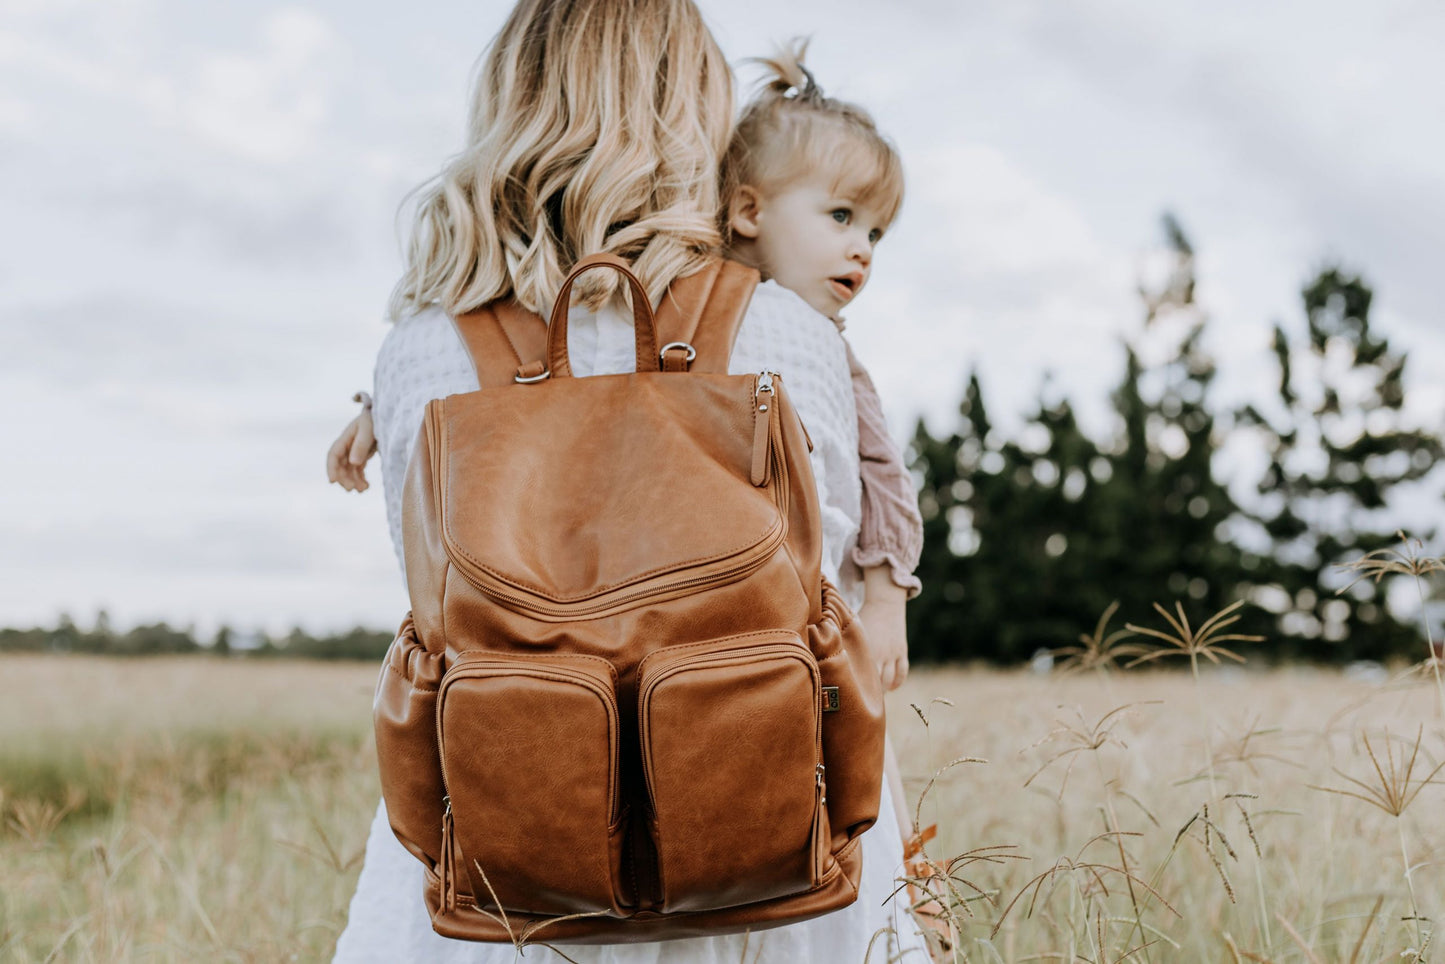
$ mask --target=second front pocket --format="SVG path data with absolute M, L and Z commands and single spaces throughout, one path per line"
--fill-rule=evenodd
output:
M 649 655 L 639 667 L 639 723 L 651 827 L 656 847 L 664 912 L 718 909 L 799 892 L 815 886 L 824 866 L 818 848 L 826 847 L 820 741 L 820 689 L 817 665 L 797 634 L 781 632 L 754 634 L 668 648 Z

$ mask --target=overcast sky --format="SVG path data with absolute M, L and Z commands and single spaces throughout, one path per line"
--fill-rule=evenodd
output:
M 400 266 L 393 218 L 401 196 L 459 148 L 470 69 L 508 9 L 504 3 L 182 2 L 178 0 L 0 0 L 0 625 L 51 623 L 63 609 L 86 625 L 100 606 L 121 626 L 144 620 L 319 629 L 393 625 L 406 607 L 377 486 L 359 497 L 324 484 L 323 452 L 353 411 L 349 395 L 369 383 L 384 301 Z M 872 284 L 849 314 L 849 336 L 874 372 L 896 435 L 906 436 L 919 413 L 947 428 L 969 368 L 978 367 L 992 411 L 1006 422 L 1030 404 L 1047 369 L 1097 434 L 1108 430 L 1106 391 L 1123 369 L 1118 337 L 1138 327 L 1136 284 L 1166 208 L 1177 213 L 1194 241 L 1223 402 L 1267 388 L 1269 324 L 1301 325 L 1297 291 L 1316 268 L 1336 260 L 1364 273 L 1377 290 L 1376 324 L 1409 354 L 1413 414 L 1436 429 L 1445 415 L 1445 326 L 1438 285 L 1445 229 L 1445 6 L 1423 0 L 1246 3 L 1194 0 L 914 0 L 910 2 L 703 0 L 704 13 L 734 62 L 799 33 L 814 36 L 809 62 L 827 92 L 864 103 L 901 148 L 910 183 L 903 216 L 878 252 Z M 1442 522 L 1439 499 L 1421 501 L 1421 527 Z

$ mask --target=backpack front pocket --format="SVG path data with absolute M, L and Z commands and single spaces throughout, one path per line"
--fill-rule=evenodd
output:
M 618 777 L 618 722 L 614 670 L 605 659 L 579 655 L 532 655 L 521 657 L 489 653 L 466 653 L 450 668 L 440 686 L 437 723 L 443 773 L 451 806 L 452 829 L 461 873 L 480 907 L 499 903 L 509 909 L 552 915 L 614 910 L 621 838 Z
M 820 740 L 820 687 L 817 665 L 797 634 L 781 632 L 752 634 L 656 651 L 639 668 L 639 724 L 651 827 L 656 847 L 664 912 L 714 909 L 801 892 L 813 887 L 821 877 L 829 839 L 824 808 Z

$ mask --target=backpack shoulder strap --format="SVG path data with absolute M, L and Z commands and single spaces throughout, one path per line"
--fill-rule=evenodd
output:
M 697 353 L 690 365 L 680 349 L 665 353 L 664 370 L 726 374 L 735 339 L 759 278 L 757 270 L 735 261 L 718 259 L 692 275 L 676 280 L 665 294 L 655 316 L 660 341 L 690 344 Z M 545 320 L 508 298 L 490 303 L 454 318 L 455 326 L 473 362 L 481 388 L 513 384 L 518 378 L 537 377 L 545 370 L 547 327 Z
M 455 326 L 475 366 L 480 388 L 513 384 L 518 376 L 526 377 L 540 375 L 546 351 L 546 322 L 511 299 L 492 302 L 477 309 L 455 317 Z
M 660 341 L 664 343 L 682 342 L 691 345 L 697 352 L 691 364 L 686 364 L 681 351 L 664 352 L 664 371 L 686 371 L 726 374 L 738 331 L 759 280 L 759 271 L 735 261 L 719 259 L 693 274 L 675 281 L 664 296 L 655 316 Z M 708 318 L 706 326 L 701 324 L 704 315 Z

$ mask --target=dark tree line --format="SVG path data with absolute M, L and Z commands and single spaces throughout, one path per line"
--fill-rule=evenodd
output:
M 1248 602 L 1232 631 L 1264 635 L 1255 657 L 1333 660 L 1422 656 L 1425 649 L 1419 624 L 1400 622 L 1382 602 L 1388 584 L 1359 583 L 1343 598 L 1334 593 L 1352 578 L 1337 566 L 1399 541 L 1383 511 L 1397 487 L 1427 478 L 1443 456 L 1440 436 L 1410 426 L 1403 414 L 1405 357 L 1370 325 L 1371 291 L 1363 279 L 1332 266 L 1303 289 L 1303 326 L 1274 325 L 1273 358 L 1278 378 L 1268 401 L 1221 413 L 1210 405 L 1216 364 L 1201 345 L 1209 321 L 1195 301 L 1194 253 L 1178 222 L 1166 217 L 1164 226 L 1172 262 L 1168 277 L 1155 289 L 1141 289 L 1143 324 L 1123 345 L 1124 375 L 1111 394 L 1115 426 L 1107 438 L 1093 439 L 1082 430 L 1067 399 L 1049 400 L 1045 390 L 1012 438 L 991 421 L 977 370 L 966 381 L 956 430 L 936 439 L 920 419 L 909 449 L 926 530 L 921 593 L 909 607 L 910 646 L 919 661 L 984 660 L 1006 663 L 1079 641 L 1114 599 L 1120 603 L 1116 629 L 1126 621 L 1164 628 L 1151 604 L 1182 602 L 1195 625 L 1238 599 Z M 1259 479 L 1244 479 L 1224 440 L 1233 432 L 1263 449 L 1269 464 Z M 1431 519 L 1416 519 L 1411 534 L 1432 541 Z
M 129 656 L 206 653 L 224 657 L 262 658 L 353 659 L 379 661 L 394 637 L 392 633 L 359 628 L 324 636 L 313 636 L 298 628 L 278 637 L 262 633 L 242 633 L 223 625 L 208 642 L 200 640 L 191 628 L 174 628 L 164 622 L 137 626 L 123 633 L 112 629 L 105 611 L 99 612 L 92 630 L 80 630 L 69 616 L 61 616 L 54 628 L 0 629 L 0 652 L 78 653 L 100 655 Z

